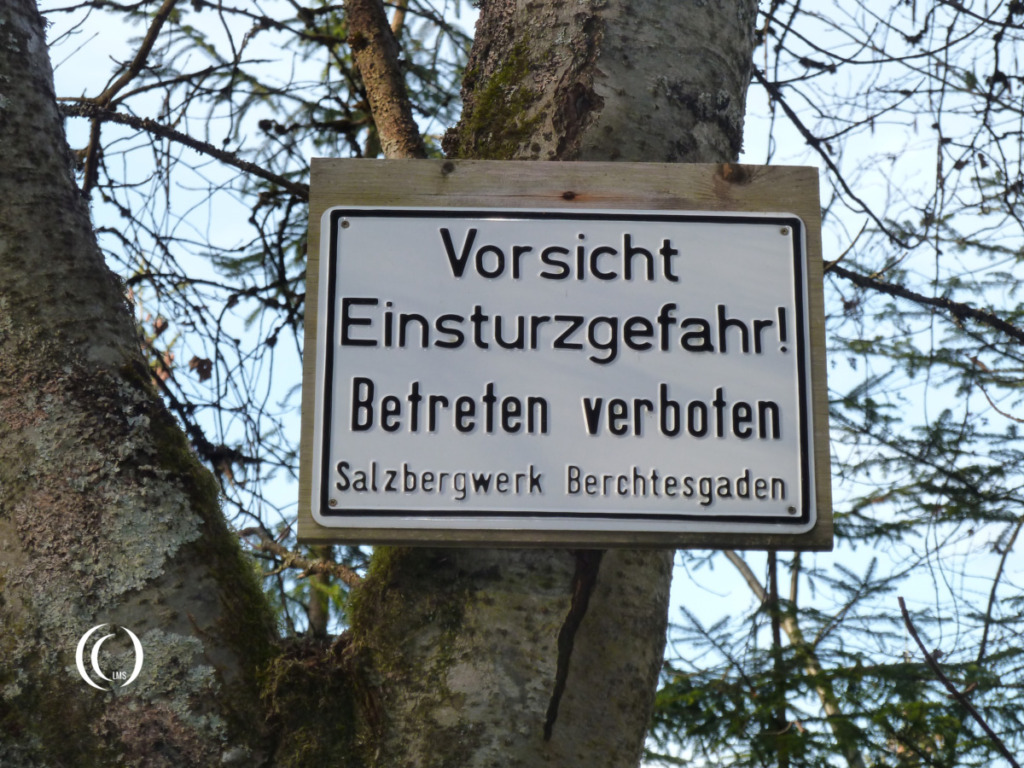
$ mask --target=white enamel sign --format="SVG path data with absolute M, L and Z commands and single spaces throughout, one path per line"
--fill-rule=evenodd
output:
M 804 533 L 815 521 L 804 227 L 791 215 L 345 207 L 329 209 L 322 218 L 312 510 L 320 526 L 390 529 Z

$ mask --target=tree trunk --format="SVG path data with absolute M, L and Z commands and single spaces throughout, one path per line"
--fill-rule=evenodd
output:
M 274 626 L 254 575 L 222 520 L 215 481 L 197 463 L 180 431 L 155 394 L 122 287 L 102 262 L 84 201 L 72 181 L 70 158 L 57 112 L 41 17 L 31 0 L 5 0 L 0 13 L 0 766 L 115 765 L 159 766 L 257 764 L 265 743 L 255 672 L 271 655 Z M 98 666 L 106 675 L 135 659 L 123 626 L 140 638 L 145 658 L 138 679 L 99 692 L 79 676 L 74 658 L 80 637 L 100 623 L 114 636 Z
M 276 657 L 272 619 L 254 576 L 219 514 L 216 487 L 155 395 L 121 287 L 102 263 L 84 202 L 75 188 L 54 97 L 40 17 L 30 0 L 8 0 L 0 11 L 0 482 L 0 764 L 7 766 L 108 765 L 309 765 L 450 766 L 629 765 L 639 761 L 663 650 L 671 561 L 670 551 L 591 553 L 531 550 L 380 549 L 364 586 L 353 593 L 348 641 Z M 753 1 L 569 3 L 485 1 L 465 85 L 464 118 L 446 140 L 450 153 L 465 157 L 729 162 L 738 151 L 755 13 Z M 138 680 L 99 692 L 78 676 L 75 657 L 80 637 L 101 623 L 115 636 L 98 666 L 110 671 L 135 659 L 118 626 L 135 631 L 146 654 Z M 556 681 L 567 670 L 562 694 L 555 697 Z M 583 615 L 572 644 L 566 631 Z
M 371 673 L 375 765 L 444 766 L 637 765 L 641 755 L 663 653 L 672 555 L 670 551 L 610 551 L 601 561 L 593 594 L 569 655 L 558 639 L 571 605 L 579 556 L 571 551 L 381 549 L 353 605 L 353 647 Z M 581 3 L 490 1 L 484 3 L 463 87 L 464 111 L 460 124 L 445 137 L 448 154 L 462 158 L 733 162 L 741 145 L 743 113 L 753 47 L 756 2 L 657 0 Z M 568 676 L 560 701 L 551 701 L 560 666 L 568 661 Z

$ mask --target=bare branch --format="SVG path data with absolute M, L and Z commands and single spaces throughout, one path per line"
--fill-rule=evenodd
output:
M 297 553 L 268 537 L 264 532 L 257 528 L 247 528 L 238 532 L 239 536 L 244 538 L 253 537 L 258 537 L 259 541 L 252 545 L 255 550 L 271 554 L 280 559 L 282 568 L 297 569 L 302 571 L 301 576 L 327 574 L 335 577 L 350 587 L 355 587 L 362 583 L 362 577 L 351 568 L 343 564 L 325 560 L 312 560 Z
M 363 82 L 385 156 L 389 158 L 426 158 L 426 153 L 422 139 L 413 117 L 412 110 L 399 62 L 399 47 L 380 0 L 346 0 L 345 5 L 349 26 L 349 43 Z
M 104 106 L 109 105 L 116 94 L 140 73 L 150 53 L 158 38 L 160 30 L 172 11 L 177 0 L 165 0 L 162 6 L 158 9 L 143 41 L 135 56 L 125 72 L 99 95 L 91 100 L 95 103 Z
M 1024 517 L 1013 526 L 1012 533 L 1001 554 L 998 568 L 991 588 L 985 615 L 984 629 L 976 662 L 981 663 L 986 656 L 989 633 L 992 622 L 992 615 L 996 599 L 997 590 L 1002 578 L 1008 556 L 1013 549 L 1017 538 L 1024 524 Z
M 234 153 L 225 151 L 150 119 L 140 118 L 111 110 L 95 104 L 85 103 L 64 103 L 59 105 L 62 115 L 86 117 L 101 122 L 109 121 L 129 126 L 185 145 L 196 151 L 210 156 L 222 162 L 277 185 L 304 201 L 308 200 L 309 190 L 308 185 L 290 181 L 255 164 L 240 158 Z
M 907 299 L 919 304 L 944 310 L 959 321 L 968 318 L 1000 331 L 1016 341 L 1024 342 L 1024 330 L 1002 319 L 993 313 L 985 310 L 975 308 L 963 303 L 954 301 L 945 297 L 930 297 L 910 290 L 902 286 L 854 272 L 833 263 L 830 267 L 829 271 L 861 287 L 875 290 L 895 297 Z
M 822 140 L 815 136 L 805 124 L 801 118 L 783 97 L 781 90 L 778 84 L 768 80 L 764 74 L 754 66 L 752 70 L 755 78 L 768 92 L 769 96 L 782 107 L 787 116 L 804 138 L 808 145 L 816 151 L 828 167 L 843 190 L 849 198 L 858 204 L 865 213 L 873 219 L 880 229 L 894 242 L 905 248 L 911 248 L 910 244 L 895 234 L 886 224 L 850 187 L 840 170 L 823 146 Z
M 741 573 L 750 588 L 754 593 L 758 600 L 763 603 L 767 600 L 768 594 L 759 580 L 747 564 L 745 560 L 733 550 L 724 550 L 725 555 Z
M 88 101 L 102 107 L 109 106 L 114 96 L 140 73 L 159 35 L 160 31 L 170 14 L 177 0 L 164 0 L 162 6 L 158 9 L 143 41 L 133 60 L 125 71 L 99 95 Z M 102 121 L 94 118 L 91 125 L 89 142 L 86 153 L 83 192 L 87 194 L 96 183 L 98 176 L 98 165 L 100 157 L 100 129 Z

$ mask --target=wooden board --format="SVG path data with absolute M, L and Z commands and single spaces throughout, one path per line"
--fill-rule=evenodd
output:
M 817 522 L 811 531 L 797 535 L 721 533 L 574 532 L 568 541 L 564 532 L 495 530 L 469 531 L 342 529 L 319 526 L 310 513 L 314 408 L 315 354 L 305 354 L 298 538 L 303 543 L 394 543 L 451 546 L 679 547 L 781 550 L 829 550 L 833 546 L 823 305 L 819 191 L 817 169 L 805 167 L 623 163 L 550 163 L 511 161 L 335 160 L 313 159 L 312 168 L 306 297 L 305 350 L 315 350 L 321 221 L 322 213 L 334 206 L 513 208 L 577 210 L 751 212 L 796 214 L 805 223 L 808 258 L 809 314 Z

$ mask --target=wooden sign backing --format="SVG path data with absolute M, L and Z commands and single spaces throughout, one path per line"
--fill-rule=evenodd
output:
M 550 163 L 511 161 L 333 160 L 315 159 L 312 165 L 306 303 L 298 541 L 306 543 L 386 543 L 439 546 L 541 546 L 581 548 L 630 547 L 713 548 L 777 550 L 828 550 L 832 548 L 832 521 L 823 307 L 820 214 L 817 169 L 805 167 L 623 163 Z M 806 254 L 807 305 L 804 309 L 810 337 L 810 396 L 813 430 L 813 457 L 804 457 L 813 471 L 814 527 L 804 533 L 768 532 L 719 531 L 537 530 L 530 527 L 528 514 L 521 528 L 331 527 L 319 523 L 311 513 L 314 474 L 316 418 L 317 345 L 325 343 L 317 338 L 322 220 L 326 211 L 339 207 L 380 209 L 411 208 L 486 210 L 520 209 L 549 212 L 595 211 L 725 213 L 795 216 L 803 223 Z

